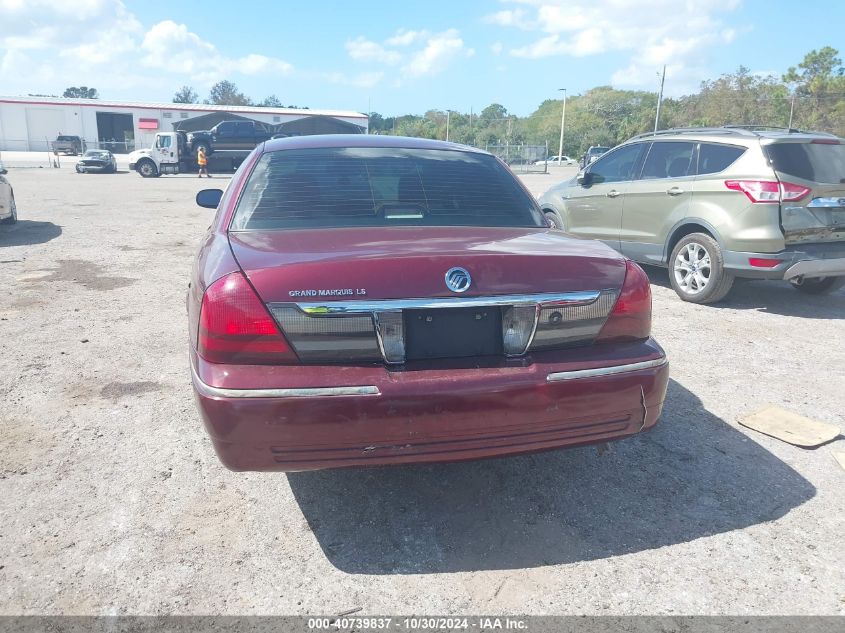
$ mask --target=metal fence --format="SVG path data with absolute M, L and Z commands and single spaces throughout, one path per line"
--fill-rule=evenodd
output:
M 546 160 L 549 156 L 547 145 L 531 145 L 506 143 L 504 144 L 488 145 L 483 148 L 501 159 L 510 166 L 513 171 L 521 173 L 547 173 L 548 167 Z
M 137 149 L 136 142 L 133 138 L 126 138 L 122 140 L 105 138 L 84 138 L 72 136 L 81 140 L 79 142 L 59 141 L 54 138 L 5 138 L 0 139 L 0 151 L 15 152 L 40 152 L 55 153 L 57 149 L 63 153 L 66 147 L 69 151 L 81 153 L 89 149 L 97 149 L 108 150 L 115 154 L 127 154 Z

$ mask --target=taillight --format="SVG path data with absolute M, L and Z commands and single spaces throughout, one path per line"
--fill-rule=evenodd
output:
M 626 259 L 626 275 L 622 289 L 610 314 L 596 341 L 614 341 L 641 340 L 649 337 L 651 329 L 651 292 L 649 279 L 645 272 L 634 262 Z
M 801 185 L 786 182 L 747 180 L 727 180 L 724 184 L 728 189 L 743 192 L 752 203 L 772 203 L 797 201 L 810 193 L 810 189 Z
M 248 364 L 269 364 L 297 362 L 297 358 L 284 338 L 264 305 L 241 272 L 235 272 L 221 278 L 210 285 L 203 296 L 199 326 L 197 353 L 207 361 L 215 363 Z

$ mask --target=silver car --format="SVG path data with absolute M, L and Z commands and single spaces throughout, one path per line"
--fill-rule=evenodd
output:
M 14 194 L 11 185 L 6 177 L 8 171 L 0 162 L 0 223 L 5 224 L 13 224 L 17 222 L 17 212 Z

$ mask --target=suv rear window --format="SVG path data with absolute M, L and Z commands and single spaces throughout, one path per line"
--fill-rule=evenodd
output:
M 746 151 L 745 147 L 708 143 L 701 142 L 699 152 L 698 168 L 697 173 L 701 175 L 721 172 L 733 163 Z
M 74 141 L 78 139 L 78 137 L 72 136 L 58 136 L 57 139 L 59 141 Z
M 462 151 L 388 148 L 327 148 L 277 151 L 263 155 L 249 177 L 232 221 L 231 230 L 388 226 L 469 226 L 536 227 L 546 226 L 533 200 L 519 185 L 513 176 L 493 156 Z
M 799 178 L 820 183 L 831 184 L 845 183 L 845 145 L 825 142 L 821 143 L 777 143 L 766 146 L 765 151 L 775 171 Z

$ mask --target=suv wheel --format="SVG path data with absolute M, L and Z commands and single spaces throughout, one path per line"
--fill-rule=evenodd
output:
M 831 293 L 845 286 L 845 276 L 839 276 L 837 277 L 807 278 L 800 277 L 790 280 L 791 285 L 796 289 L 804 293 L 818 295 Z
M 563 224 L 558 214 L 552 211 L 545 211 L 544 213 L 545 217 L 551 228 L 558 230 L 564 230 Z
M 14 196 L 12 196 L 11 201 L 11 216 L 1 221 L 0 223 L 7 225 L 11 225 L 17 223 L 18 218 L 17 217 L 16 203 L 15 202 Z
M 671 286 L 683 301 L 701 304 L 713 303 L 725 298 L 734 283 L 734 275 L 724 269 L 723 257 L 718 243 L 709 235 L 702 233 L 693 233 L 682 238 L 676 245 L 671 254 L 669 264 L 669 276 Z

